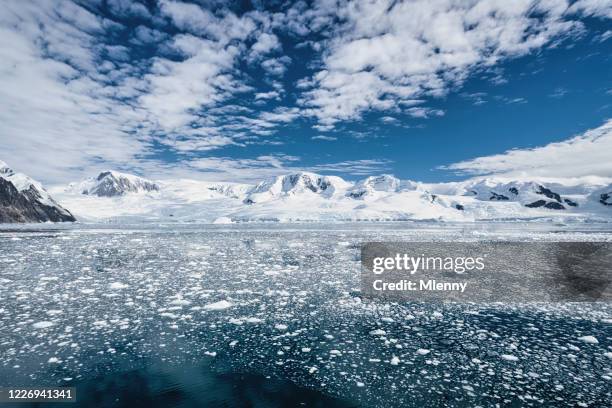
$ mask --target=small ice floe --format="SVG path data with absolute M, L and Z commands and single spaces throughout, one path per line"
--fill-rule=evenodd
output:
M 422 355 L 426 355 L 430 353 L 431 351 L 428 349 L 419 348 L 416 352 L 417 354 Z
M 186 306 L 191 304 L 191 302 L 182 298 L 176 298 L 170 302 L 170 305 Z
M 374 336 L 385 335 L 386 335 L 386 332 L 384 330 L 380 329 L 371 330 L 369 334 Z
M 301 347 L 301 351 L 304 353 L 307 353 L 311 351 L 311 348 L 304 347 L 302 349 Z
M 244 320 L 248 323 L 255 324 L 262 323 L 263 321 L 262 319 L 254 317 L 249 317 L 245 319 Z
M 505 354 L 503 354 L 502 353 L 501 358 L 507 361 L 517 361 L 520 359 L 517 356 Z
M 230 308 L 234 306 L 231 302 L 224 300 L 208 304 L 203 307 L 206 310 L 211 311 L 222 310 Z
M 56 357 L 52 357 L 48 359 L 48 363 L 51 364 L 58 364 L 62 361 L 60 360 Z
M 335 356 L 343 354 L 341 352 L 341 351 L 334 349 L 335 350 L 331 350 L 330 353 L 330 354 Z
M 287 330 L 288 326 L 284 324 L 277 324 L 273 327 L 277 330 L 283 331 Z
M 81 289 L 80 291 L 82 294 L 89 295 L 94 293 L 95 291 L 95 289 L 85 288 L 87 289 Z
M 400 363 L 400 359 L 396 356 L 393 356 L 391 360 L 390 359 L 390 364 L 393 365 L 398 365 Z
M 612 359 L 612 352 L 607 352 L 603 354 L 605 355 L 604 356 L 610 359 Z
M 357 381 L 356 384 L 357 387 L 364 387 L 365 385 L 363 382 Z
M 33 324 L 32 327 L 35 329 L 43 329 L 51 327 L 55 325 L 53 322 L 49 321 L 41 321 Z
M 436 311 L 432 313 L 432 317 L 439 319 L 443 318 L 443 314 L 437 311 Z
M 128 287 L 128 285 L 120 282 L 113 282 L 108 286 L 113 290 L 117 290 L 124 289 Z
M 582 342 L 590 344 L 597 344 L 599 343 L 597 339 L 593 336 L 589 335 L 585 336 L 583 336 L 578 338 L 578 340 L 582 341 Z
M 238 341 L 236 340 L 234 340 L 230 342 L 229 345 L 231 347 L 235 347 L 238 343 Z
M 215 352 L 205 351 L 204 354 L 211 357 L 214 357 L 218 354 Z
M 63 313 L 63 311 L 61 310 L 55 309 L 51 309 L 46 312 L 47 315 L 52 316 L 58 315 Z
M 312 367 L 309 369 L 309 373 L 312 374 L 317 371 L 318 371 L 318 368 L 316 367 Z

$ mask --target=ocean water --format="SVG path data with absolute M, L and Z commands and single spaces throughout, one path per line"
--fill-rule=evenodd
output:
M 360 296 L 359 245 L 365 241 L 442 241 L 513 240 L 530 241 L 612 241 L 610 227 L 593 225 L 559 226 L 524 224 L 439 225 L 424 223 L 399 223 L 395 224 L 279 225 L 210 226 L 206 225 L 89 225 L 6 228 L 0 231 L 0 386 L 77 386 L 77 406 L 251 406 L 260 407 L 293 406 L 555 406 L 611 406 L 612 394 L 612 306 L 600 303 L 539 304 L 434 304 L 369 300 Z

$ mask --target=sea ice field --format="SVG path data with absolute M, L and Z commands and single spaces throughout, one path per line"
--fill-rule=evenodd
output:
M 364 223 L 357 224 L 257 225 L 35 225 L 0 228 L 0 386 L 73 386 L 103 384 L 112 393 L 113 379 L 139 378 L 151 391 L 150 377 L 163 371 L 175 397 L 167 406 L 231 406 L 241 382 L 229 386 L 225 395 L 207 396 L 207 386 L 200 384 L 201 395 L 193 395 L 194 372 L 245 376 L 244 386 L 265 388 L 267 381 L 280 389 L 295 386 L 307 406 L 466 406 L 608 407 L 612 405 L 612 306 L 604 303 L 501 304 L 460 304 L 393 302 L 360 297 L 360 243 L 371 241 L 468 241 L 491 240 L 538 241 L 612 241 L 612 227 L 604 225 L 494 224 Z M 125 403 L 119 396 L 104 401 L 110 406 Z M 283 405 L 268 401 L 269 406 Z

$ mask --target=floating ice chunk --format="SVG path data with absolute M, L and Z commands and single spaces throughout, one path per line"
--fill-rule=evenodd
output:
M 400 363 L 400 359 L 396 356 L 393 356 L 391 360 L 390 359 L 390 364 L 393 365 L 398 365 Z
M 376 336 L 379 335 L 386 335 L 386 332 L 384 330 L 380 329 L 375 329 L 377 330 L 373 330 L 368 334 Z
M 81 289 L 80 292 L 87 295 L 92 294 L 95 292 L 95 289 Z
M 114 290 L 118 290 L 127 288 L 128 286 L 129 285 L 119 282 L 114 282 L 109 285 L 110 289 Z
M 205 305 L 203 309 L 211 311 L 218 310 L 222 310 L 230 308 L 234 306 L 231 302 L 224 300 Z
M 607 352 L 603 354 L 605 355 L 604 356 L 610 359 L 612 359 L 612 352 Z
M 502 353 L 501 358 L 507 361 L 517 361 L 520 359 L 517 356 L 505 354 L 503 354 Z
M 204 354 L 208 356 L 215 357 L 217 354 L 218 353 L 214 352 L 205 351 Z
M 180 298 L 178 298 L 173 300 L 169 303 L 172 305 L 175 305 L 186 306 L 191 304 L 191 302 L 187 300 Z
M 443 318 L 443 314 L 437 311 L 435 311 L 434 313 L 433 311 L 432 317 L 437 318 Z
M 277 324 L 273 327 L 278 330 L 283 331 L 287 330 L 288 326 L 284 324 Z
M 417 354 L 422 355 L 426 355 L 430 353 L 431 351 L 428 349 L 419 348 L 416 352 Z
M 35 329 L 42 329 L 51 327 L 55 325 L 53 322 L 49 321 L 41 321 L 33 324 L 32 327 Z
M 61 362 L 61 360 L 60 360 L 56 357 L 52 357 L 48 359 L 48 363 L 51 364 L 57 364 Z
M 363 387 L 366 385 L 362 382 L 357 381 L 356 383 L 357 387 Z
M 233 347 L 237 345 L 238 343 L 238 341 L 236 340 L 234 340 L 230 342 L 229 345 L 231 347 Z
M 592 344 L 597 344 L 599 343 L 597 339 L 594 336 L 588 335 L 587 336 L 583 336 L 578 338 L 578 340 L 583 341 L 581 342 Z
M 342 354 L 341 351 L 334 349 L 335 350 L 331 350 L 330 353 L 332 355 L 340 355 Z
M 244 320 L 248 323 L 256 324 L 258 323 L 262 323 L 263 321 L 262 319 L 254 317 L 249 317 Z
M 219 217 L 214 220 L 213 224 L 232 224 L 233 222 L 231 218 L 226 217 L 222 216 L 223 217 Z
M 311 351 L 311 348 L 304 347 L 302 348 L 301 349 L 301 350 L 303 353 L 307 353 Z M 612 354 L 611 352 L 610 354 Z

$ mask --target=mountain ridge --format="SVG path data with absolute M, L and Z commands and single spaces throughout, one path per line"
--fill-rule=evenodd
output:
M 256 221 L 293 222 L 430 220 L 452 221 L 564 219 L 609 221 L 612 216 L 612 179 L 593 177 L 562 179 L 483 177 L 448 183 L 425 183 L 409 180 L 401 180 L 389 174 L 368 177 L 354 182 L 331 176 L 302 171 L 272 177 L 256 184 L 227 183 L 180 179 L 155 181 L 132 175 L 111 171 L 112 175 L 120 174 L 141 188 L 128 187 L 116 194 L 90 194 L 91 190 L 81 191 L 84 182 L 71 184 L 69 188 L 59 189 L 55 193 L 60 201 L 77 213 L 82 219 L 95 221 L 135 219 L 153 221 L 245 222 Z M 89 180 L 108 177 L 103 172 Z

